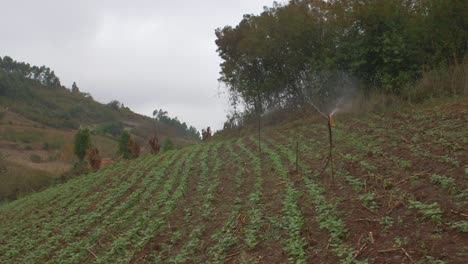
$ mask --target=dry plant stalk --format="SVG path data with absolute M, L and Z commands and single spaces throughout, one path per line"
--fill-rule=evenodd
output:
M 204 129 L 202 129 L 202 140 L 205 142 L 210 140 L 212 136 L 211 132 L 211 128 L 209 127 L 208 126 L 206 130 Z
M 148 142 L 150 146 L 151 150 L 151 154 L 156 154 L 160 152 L 160 148 L 161 148 L 158 137 L 157 136 L 153 136 Z
M 134 159 L 139 157 L 140 152 L 140 148 L 139 144 L 135 141 L 133 137 L 129 139 L 128 144 L 128 149 L 130 153 L 131 158 Z
M 101 166 L 102 159 L 97 148 L 91 148 L 88 152 L 87 158 L 92 170 L 95 171 L 99 170 Z

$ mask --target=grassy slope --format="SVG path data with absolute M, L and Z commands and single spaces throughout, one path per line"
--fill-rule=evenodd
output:
M 79 93 L 73 93 L 63 87 L 49 87 L 15 74 L 7 74 L 0 70 L 0 155 L 2 159 L 0 165 L 5 164 L 7 171 L 0 171 L 0 180 L 3 184 L 0 190 L 0 200 L 17 195 L 23 195 L 49 185 L 57 177 L 68 171 L 76 159 L 73 153 L 73 137 L 77 129 L 81 126 L 89 127 L 96 132 L 92 136 L 93 145 L 99 148 L 102 157 L 108 160 L 116 156 L 117 144 L 117 137 L 109 134 L 99 133 L 100 128 L 106 125 L 119 123 L 136 137 L 137 142 L 142 146 L 142 153 L 148 153 L 148 139 L 154 135 L 154 121 L 150 118 L 134 113 L 127 108 L 113 109 Z M 162 141 L 169 136 L 178 147 L 193 144 L 198 140 L 189 137 L 173 126 L 166 124 L 159 124 L 159 134 Z M 5 90 L 14 91 L 5 93 Z
M 118 163 L 111 167 L 4 205 L 0 206 L 0 263 L 103 263 L 186 262 L 283 263 L 289 261 L 300 263 L 361 263 L 367 261 L 371 263 L 443 263 L 466 263 L 468 256 L 468 224 L 466 217 L 468 202 L 466 175 L 467 162 L 465 132 L 467 100 L 463 99 L 386 113 L 363 116 L 337 115 L 338 126 L 334 131 L 335 153 L 334 157 L 335 179 L 331 179 L 328 169 L 320 176 L 328 148 L 327 130 L 322 121 L 315 118 L 288 123 L 264 132 L 263 157 L 258 156 L 255 135 L 197 145 L 155 156 L 145 156 L 133 161 Z M 299 139 L 299 171 L 295 170 L 295 141 Z

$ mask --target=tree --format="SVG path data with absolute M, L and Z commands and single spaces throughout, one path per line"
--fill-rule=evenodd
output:
M 72 90 L 72 94 L 73 93 L 79 94 L 80 92 L 80 91 L 76 83 L 77 82 L 73 82 L 71 92 Z
M 74 141 L 74 152 L 80 161 L 83 161 L 89 148 L 91 147 L 91 143 L 89 131 L 86 127 L 85 129 L 81 129 L 75 134 Z
M 324 97 L 341 97 L 334 95 L 334 85 L 322 85 L 332 83 L 335 76 L 354 76 L 363 84 L 358 87 L 367 95 L 373 90 L 402 97 L 422 75 L 422 69 L 437 69 L 442 64 L 447 66 L 452 64 L 458 67 L 466 56 L 468 44 L 468 20 L 465 14 L 468 7 L 468 2 L 461 0 L 446 1 L 436 0 L 418 0 L 412 1 L 390 0 L 383 1 L 371 0 L 292 0 L 285 4 L 274 4 L 259 15 L 245 15 L 236 27 L 228 26 L 215 30 L 217 51 L 221 59 L 221 82 L 225 83 L 231 96 L 240 97 L 245 105 L 247 112 L 256 112 L 259 116 L 267 109 L 274 107 L 299 108 L 309 104 L 310 94 L 309 90 L 313 90 L 315 103 L 328 104 L 323 101 Z
M 131 158 L 131 154 L 129 149 L 128 146 L 129 141 L 131 137 L 131 135 L 126 131 L 124 131 L 121 135 L 118 146 L 118 154 L 123 156 L 122 157 L 125 159 L 129 159 Z
M 173 143 L 170 138 L 166 138 L 164 142 L 163 143 L 163 151 L 167 151 L 175 149 L 175 147 Z
M 124 104 L 120 102 L 117 100 L 113 100 L 107 104 L 108 107 L 114 110 L 116 110 L 116 111 L 121 109 L 124 108 Z

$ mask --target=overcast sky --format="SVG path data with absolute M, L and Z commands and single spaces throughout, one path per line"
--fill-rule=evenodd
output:
M 215 37 L 215 28 L 239 24 L 243 14 L 259 14 L 265 6 L 272 6 L 272 0 L 201 0 L 197 1 L 183 0 L 126 0 L 44 0 L 40 1 L 8 0 L 0 0 L 0 56 L 10 55 L 15 60 L 27 62 L 33 65 L 45 65 L 53 69 L 64 86 L 71 87 L 72 81 L 76 81 L 82 92 L 89 92 L 98 101 L 106 103 L 114 99 L 119 100 L 136 112 L 150 116 L 153 110 L 161 108 L 167 110 L 172 117 L 177 116 L 183 121 L 200 129 L 209 125 L 217 129 L 222 127 L 228 108 L 226 96 L 218 94 L 226 91 L 218 84 L 220 60 L 216 52 Z

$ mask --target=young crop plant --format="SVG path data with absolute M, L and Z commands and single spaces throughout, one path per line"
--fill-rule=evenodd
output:
M 393 225 L 394 221 L 392 217 L 388 216 L 383 216 L 380 222 L 380 223 L 384 231 L 388 231 Z
M 404 238 L 399 237 L 395 237 L 393 240 L 393 244 L 392 246 L 396 248 L 398 248 L 405 247 L 408 243 L 409 241 L 407 237 L 402 237 Z
M 262 197 L 263 189 L 263 180 L 261 170 L 261 161 L 258 155 L 254 153 L 241 142 L 237 145 L 248 158 L 253 167 L 253 171 L 255 179 L 254 192 L 250 193 L 248 197 L 249 208 L 247 215 L 249 216 L 248 220 L 248 224 L 244 230 L 245 236 L 244 241 L 250 250 L 255 248 L 258 243 L 258 234 L 261 228 L 264 224 L 262 217 L 262 208 L 258 205 Z M 254 142 L 256 140 L 251 136 L 250 141 Z
M 378 208 L 375 198 L 376 200 L 375 195 L 373 192 L 370 192 L 366 193 L 359 195 L 359 198 L 362 204 L 370 209 L 374 211 Z
M 139 172 L 138 178 L 142 180 L 141 186 L 146 186 L 146 188 L 141 187 L 133 192 L 124 200 L 119 204 L 107 211 L 105 217 L 100 217 L 100 224 L 91 228 L 87 227 L 77 232 L 77 234 L 84 234 L 84 232 L 89 232 L 89 233 L 86 239 L 82 239 L 77 242 L 70 243 L 70 245 L 56 255 L 55 259 L 65 262 L 71 261 L 70 258 L 78 260 L 88 256 L 89 252 L 81 250 L 82 251 L 77 251 L 80 249 L 93 247 L 94 249 L 97 242 L 98 243 L 106 233 L 113 231 L 114 235 L 117 232 L 113 230 L 121 231 L 142 211 L 139 207 L 147 202 L 151 196 L 150 194 L 158 188 L 165 172 L 170 164 L 180 156 L 178 155 L 172 155 L 165 160 L 156 168 L 144 175 L 143 174 L 144 170 Z M 133 184 L 128 188 L 121 188 L 124 190 L 129 190 Z M 110 199 L 115 199 L 111 195 Z M 81 252 L 78 254 L 75 252 Z
M 301 211 L 299 209 L 297 203 L 297 198 L 298 194 L 288 176 L 288 172 L 282 163 L 279 155 L 266 145 L 262 148 L 270 158 L 277 172 L 286 184 L 286 192 L 283 204 L 283 213 L 282 226 L 287 232 L 288 238 L 285 242 L 285 248 L 289 255 L 289 261 L 297 263 L 306 263 L 306 256 L 304 248 L 305 246 L 305 240 L 302 236 L 301 232 L 304 226 L 304 222 Z M 287 155 L 290 162 L 295 160 L 295 156 L 285 149 L 282 150 Z M 285 146 L 282 145 L 275 145 L 281 149 Z
M 107 210 L 103 212 L 104 214 L 89 214 L 85 220 L 83 225 L 71 224 L 68 226 L 77 228 L 72 231 L 68 231 L 73 233 L 74 235 L 69 238 L 74 239 L 77 237 L 85 235 L 89 232 L 91 236 L 88 236 L 86 240 L 81 240 L 78 242 L 73 241 L 73 240 L 67 241 L 68 245 L 64 248 L 60 250 L 57 250 L 57 254 L 52 257 L 59 262 L 75 260 L 82 258 L 89 253 L 85 250 L 78 251 L 78 248 L 85 249 L 84 244 L 88 243 L 92 239 L 92 235 L 98 236 L 100 231 L 105 230 L 100 227 L 99 232 L 91 232 L 96 225 L 91 223 L 100 219 L 102 219 L 101 216 L 106 215 L 113 212 L 127 202 L 125 202 L 113 208 L 107 206 Z M 146 168 L 142 168 L 143 170 L 138 169 L 138 167 L 130 168 L 134 173 L 135 179 L 141 179 L 143 171 L 146 171 Z M 119 191 L 113 191 L 116 193 L 120 191 L 129 190 L 120 184 L 116 184 L 115 187 L 118 188 L 120 187 Z M 118 200 L 114 195 L 110 195 L 106 197 L 114 202 Z M 154 166 L 154 164 L 147 159 L 146 159 L 145 163 L 149 166 Z M 134 185 L 128 185 L 124 185 L 129 188 Z
M 143 214 L 133 220 L 133 227 L 117 237 L 112 243 L 110 250 L 103 255 L 99 257 L 98 262 L 111 263 L 118 261 L 129 262 L 135 253 L 140 251 L 154 236 L 158 232 L 167 228 L 167 219 L 175 209 L 175 205 L 178 200 L 182 198 L 187 186 L 187 174 L 183 172 L 188 168 L 184 165 L 190 164 L 192 159 L 197 151 L 199 147 L 193 147 L 185 158 L 178 159 L 170 174 L 169 178 L 165 181 L 159 194 L 151 198 L 150 207 L 144 210 Z M 178 180 L 180 184 L 174 189 Z
M 319 228 L 324 231 L 329 235 L 329 239 L 332 250 L 339 259 L 341 263 L 354 263 L 356 264 L 367 263 L 367 260 L 357 260 L 354 256 L 355 250 L 344 242 L 348 235 L 348 231 L 343 220 L 339 216 L 340 212 L 337 208 L 337 203 L 328 202 L 325 196 L 326 190 L 324 187 L 315 181 L 318 177 L 312 173 L 311 168 L 307 167 L 301 163 L 300 168 L 304 175 L 304 183 L 306 187 L 309 201 L 314 205 L 316 214 L 316 220 L 319 224 Z M 293 152 L 280 146 L 281 151 L 292 160 Z M 306 144 L 304 144 L 304 151 L 308 156 L 315 151 Z M 307 142 L 307 140 L 303 138 L 301 134 L 299 134 L 299 140 L 302 142 Z M 321 143 L 315 142 L 316 145 Z
M 48 218 L 54 222 L 47 222 L 43 223 L 43 228 L 38 232 L 39 238 L 37 239 L 38 245 L 31 249 L 29 254 L 22 256 L 23 260 L 27 262 L 34 262 L 53 257 L 55 251 L 59 250 L 64 243 L 70 243 L 75 237 L 83 232 L 89 226 L 103 214 L 112 207 L 116 200 L 115 196 L 119 195 L 123 195 L 125 191 L 137 181 L 140 176 L 140 171 L 137 170 L 130 174 L 131 183 L 126 183 L 122 186 L 115 183 L 122 181 L 117 177 L 112 181 L 116 184 L 106 188 L 106 192 L 103 193 L 108 196 L 102 196 L 98 191 L 86 199 L 78 199 L 65 209 L 70 214 L 64 214 L 63 217 L 54 217 Z M 88 208 L 94 208 L 92 205 L 95 200 L 97 200 L 96 210 L 92 213 L 85 214 L 82 218 L 82 212 Z M 31 237 L 30 233 L 25 235 Z M 139 164 L 135 162 L 135 167 Z M 54 236 L 50 237 L 53 232 Z M 59 234 L 56 230 L 60 230 Z M 141 161 L 146 160 L 141 158 Z
M 210 256 L 210 263 L 223 263 L 226 257 L 226 252 L 231 248 L 238 244 L 239 241 L 234 232 L 236 231 L 238 223 L 237 221 L 237 217 L 241 208 L 241 198 L 238 196 L 234 198 L 234 205 L 232 210 L 227 220 L 223 226 L 216 232 L 211 236 L 212 241 L 215 241 L 215 245 L 208 249 L 208 252 Z M 242 188 L 242 183 L 245 176 L 243 168 L 243 162 L 240 156 L 233 149 L 232 144 L 228 144 L 227 149 L 229 154 L 235 162 L 236 174 L 235 172 L 234 178 L 236 185 L 236 189 L 239 193 L 240 188 Z M 242 138 L 237 141 L 237 145 L 241 144 Z
M 213 147 L 214 166 L 212 172 L 213 177 L 211 180 L 207 161 L 208 156 L 205 151 L 202 155 L 202 159 L 200 181 L 198 188 L 198 193 L 200 193 L 202 202 L 199 213 L 202 220 L 208 220 L 212 215 L 213 210 L 212 206 L 212 202 L 214 198 L 214 194 L 219 183 L 220 170 L 223 162 L 219 154 L 219 149 L 223 146 L 224 142 L 216 142 Z M 182 246 L 182 247 L 178 254 L 169 258 L 169 262 L 176 263 L 183 263 L 189 261 L 200 262 L 199 257 L 194 255 L 200 247 L 201 239 L 201 235 L 205 232 L 206 228 L 204 222 L 200 222 L 190 233 L 189 238 L 186 244 Z
M 468 234 L 468 222 L 467 220 L 463 220 L 461 221 L 453 222 L 449 224 L 450 227 L 458 232 L 466 234 L 467 232 Z
M 186 159 L 180 183 L 175 192 L 173 193 L 172 198 L 168 203 L 169 205 L 165 207 L 162 216 L 158 222 L 159 223 L 163 222 L 170 225 L 168 218 L 175 209 L 176 202 L 187 195 L 189 177 L 191 177 L 191 168 L 194 168 L 194 164 L 199 163 L 194 161 L 195 156 L 200 153 L 198 161 L 201 160 L 206 160 L 206 158 L 213 145 L 202 148 L 198 145 L 193 153 Z M 160 251 L 154 252 L 144 257 L 145 262 L 154 262 L 159 263 L 163 261 L 160 259 L 172 253 L 174 244 L 179 241 L 181 241 L 183 230 L 180 229 L 172 233 L 172 237 L 170 239 L 170 244 L 163 244 Z M 138 244 L 135 251 L 141 251 L 152 238 L 149 234 L 145 236 L 146 240 L 138 242 Z M 185 212 L 185 216 L 184 220 L 188 223 L 191 219 L 191 211 L 189 205 L 185 204 L 182 210 Z M 168 227 L 164 225 L 159 229 L 155 230 L 153 235 L 163 231 Z M 203 148 L 203 152 L 199 150 Z
M 437 202 L 435 202 L 431 204 L 425 204 L 418 201 L 413 200 L 409 200 L 409 205 L 407 206 L 411 209 L 416 209 L 422 216 L 423 214 L 423 218 L 431 221 L 439 225 L 442 223 L 442 212 Z
M 455 180 L 452 178 L 437 174 L 432 174 L 431 177 L 431 182 L 436 185 L 440 186 L 442 189 L 450 191 L 455 191 L 456 185 Z

